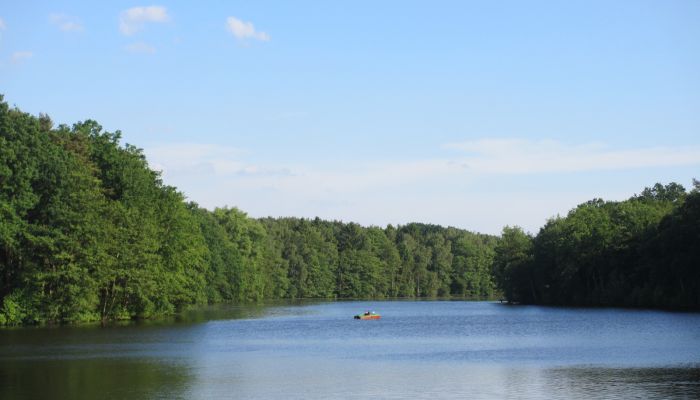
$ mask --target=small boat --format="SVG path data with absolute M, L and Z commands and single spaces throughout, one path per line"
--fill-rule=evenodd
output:
M 359 314 L 354 316 L 354 319 L 367 320 L 376 320 L 381 318 L 381 316 L 373 311 L 366 311 L 365 313 Z

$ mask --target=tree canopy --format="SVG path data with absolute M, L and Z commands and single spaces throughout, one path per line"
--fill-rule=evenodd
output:
M 678 183 L 657 184 L 626 200 L 618 202 L 596 199 L 582 204 L 569 212 L 567 216 L 552 219 L 532 238 L 506 227 L 496 249 L 495 268 L 497 280 L 510 301 L 526 303 L 568 305 L 655 307 L 689 309 L 700 309 L 700 194 L 696 180 L 693 188 L 688 194 Z
M 534 238 L 517 227 L 505 227 L 500 238 L 450 227 L 413 223 L 402 226 L 364 227 L 354 223 L 298 218 L 252 218 L 237 208 L 218 208 L 212 211 L 187 202 L 177 189 L 163 183 L 159 172 L 151 170 L 141 149 L 121 142 L 121 132 L 106 132 L 95 120 L 54 127 L 47 115 L 32 116 L 8 105 L 0 98 L 0 325 L 58 323 L 143 318 L 172 314 L 192 305 L 230 301 L 237 302 L 284 298 L 362 298 L 437 297 L 490 298 L 503 295 L 512 302 L 551 304 L 614 305 L 689 308 L 700 308 L 700 194 L 697 182 L 688 194 L 680 184 L 658 184 L 623 202 L 608 202 L 598 199 L 579 205 L 566 216 L 550 219 Z

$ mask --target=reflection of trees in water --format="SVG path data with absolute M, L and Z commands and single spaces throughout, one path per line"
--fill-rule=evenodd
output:
M 700 365 L 686 368 L 584 368 L 559 368 L 548 370 L 545 374 L 546 385 L 551 389 L 552 398 L 700 398 Z
M 288 316 L 301 315 L 310 312 L 298 306 L 307 306 L 324 303 L 324 301 L 314 300 L 270 300 L 265 302 L 244 304 L 220 304 L 196 307 L 183 312 L 176 316 L 172 317 L 172 321 L 183 323 L 202 323 L 215 320 L 251 319 L 274 316 Z M 167 321 L 167 319 L 161 319 L 161 321 Z
M 113 358 L 105 359 L 22 360 L 17 361 L 5 360 L 0 362 L 0 399 L 151 399 L 156 398 L 171 399 L 188 398 L 187 393 L 192 377 L 186 365 L 174 363 L 161 363 L 146 361 Z

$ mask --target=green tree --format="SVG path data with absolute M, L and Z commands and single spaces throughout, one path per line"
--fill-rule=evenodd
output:
M 496 246 L 494 252 L 493 271 L 497 284 L 508 300 L 517 302 L 531 300 L 536 300 L 537 296 L 534 290 L 533 276 L 531 275 L 532 251 L 532 238 L 522 230 L 522 228 L 516 226 L 512 227 L 507 226 L 503 228 L 501 237 Z

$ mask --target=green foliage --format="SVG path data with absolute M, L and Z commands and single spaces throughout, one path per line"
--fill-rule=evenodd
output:
M 452 293 L 460 296 L 472 298 L 492 298 L 495 294 L 495 281 L 492 271 L 495 254 L 495 241 L 490 237 L 483 235 L 478 236 L 468 232 L 455 231 L 452 246 L 454 256 L 453 261 L 453 274 L 451 288 Z
M 32 314 L 33 308 L 27 296 L 20 290 L 16 290 L 4 297 L 2 308 L 0 308 L 0 325 L 18 325 L 27 322 L 28 315 Z
M 0 324 L 73 322 L 156 317 L 177 312 L 193 304 L 227 301 L 255 301 L 267 298 L 361 298 L 458 296 L 487 297 L 494 295 L 494 283 L 489 270 L 496 238 L 451 228 L 419 224 L 384 229 L 343 222 L 290 218 L 254 220 L 238 209 L 220 208 L 212 212 L 184 202 L 182 194 L 162 183 L 159 173 L 150 169 L 142 151 L 134 146 L 120 144 L 121 132 L 106 132 L 93 120 L 55 128 L 47 116 L 34 117 L 0 103 Z
M 47 116 L 33 117 L 0 103 L 0 235 L 0 295 L 4 323 L 35 323 L 72 322 L 155 316 L 174 312 L 188 305 L 204 301 L 206 244 L 198 227 L 178 192 L 162 184 L 157 173 L 149 169 L 142 152 L 133 146 L 119 146 L 120 133 L 106 133 L 94 120 L 53 129 Z
M 231 289 L 232 300 L 242 301 L 263 299 L 265 284 L 262 272 L 263 268 L 265 251 L 263 247 L 266 233 L 262 225 L 258 221 L 250 219 L 242 212 L 236 209 L 223 208 L 214 210 L 214 220 L 224 229 L 228 243 L 227 250 L 229 252 L 230 262 L 228 266 L 227 278 Z
M 510 300 L 520 302 L 532 295 L 532 292 L 528 290 L 529 282 L 528 283 L 527 271 L 531 269 L 532 249 L 532 238 L 528 235 L 519 227 L 509 227 L 507 226 L 503 228 L 502 235 L 494 251 L 493 266 L 493 274 L 499 286 L 502 290 L 505 296 Z
M 642 194 L 621 202 L 608 202 L 598 199 L 579 205 L 564 218 L 551 219 L 532 240 L 532 247 L 514 244 L 514 237 L 523 235 L 506 229 L 496 250 L 494 273 L 507 298 L 512 301 L 563 305 L 630 306 L 641 307 L 700 308 L 699 287 L 700 213 L 698 209 L 699 196 L 696 189 L 689 194 L 677 182 L 666 185 L 657 184 L 643 190 Z M 513 258 L 503 248 L 517 249 Z M 509 264 L 512 259 L 521 260 Z
M 175 313 L 192 305 L 225 301 L 240 302 L 279 298 L 493 297 L 501 293 L 512 302 L 556 304 L 617 305 L 699 308 L 700 183 L 688 194 L 680 184 L 657 184 L 624 202 L 591 201 L 580 205 L 565 217 L 550 220 L 534 238 L 517 227 L 505 227 L 500 238 L 435 225 L 419 224 L 381 228 L 319 219 L 279 218 L 252 219 L 236 208 L 220 208 L 210 211 L 184 201 L 184 195 L 162 182 L 159 173 L 150 169 L 141 149 L 120 143 L 121 132 L 105 132 L 94 120 L 54 128 L 46 115 L 35 117 L 10 107 L 0 99 L 0 325 L 82 322 L 155 317 Z

